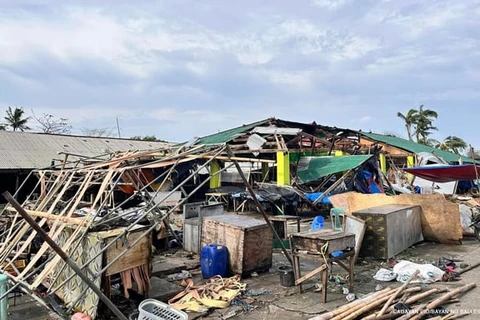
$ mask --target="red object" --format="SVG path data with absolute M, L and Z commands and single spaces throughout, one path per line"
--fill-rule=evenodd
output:
M 442 183 L 454 181 L 466 181 L 473 180 L 477 179 L 477 174 L 480 174 L 480 166 L 476 166 L 472 164 L 466 165 L 454 165 L 436 166 L 426 167 L 428 166 L 420 167 L 407 168 L 403 170 L 415 176 L 434 182 Z
M 82 313 L 75 313 L 71 318 L 71 320 L 92 320 L 92 318 L 86 314 Z

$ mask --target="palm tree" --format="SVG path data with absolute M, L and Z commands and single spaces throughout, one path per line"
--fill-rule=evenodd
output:
M 468 144 L 462 139 L 456 136 L 449 136 L 445 138 L 443 142 L 438 145 L 438 148 L 445 151 L 450 151 L 456 154 L 460 154 L 461 151 L 463 151 L 468 148 Z
M 11 127 L 14 131 L 18 130 L 22 131 L 29 130 L 31 129 L 27 126 L 27 123 L 30 117 L 24 118 L 23 119 L 24 112 L 23 108 L 15 108 L 13 111 L 11 107 L 8 107 L 7 112 L 6 110 L 7 116 L 3 118 L 7 121 L 6 125 Z
M 423 140 L 423 144 L 431 147 L 438 148 L 439 148 L 439 147 L 441 143 L 441 142 L 435 139 L 431 138 L 427 138 L 424 142 Z
M 423 143 L 424 145 L 427 140 L 427 138 L 433 131 L 437 131 L 439 129 L 433 125 L 433 121 L 438 118 L 438 114 L 436 111 L 428 109 L 424 109 L 424 105 L 420 105 L 418 112 L 414 116 L 413 121 L 415 125 L 415 135 L 418 143 Z
M 410 109 L 407 113 L 406 115 L 405 115 L 400 112 L 397 113 L 397 116 L 402 119 L 405 123 L 406 131 L 407 131 L 408 139 L 413 142 L 412 135 L 412 127 L 416 125 L 416 117 L 418 113 L 418 110 L 414 109 Z

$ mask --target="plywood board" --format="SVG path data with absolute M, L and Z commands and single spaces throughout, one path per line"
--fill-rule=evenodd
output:
M 272 264 L 273 238 L 273 233 L 266 223 L 260 220 L 247 217 L 243 217 L 236 219 L 234 214 L 227 216 L 222 216 L 208 217 L 203 220 L 201 236 L 203 245 L 214 243 L 222 244 L 227 247 L 229 255 L 229 268 L 232 273 L 247 275 L 255 271 L 264 271 L 269 269 Z M 220 217 L 229 217 L 232 219 L 223 219 Z M 238 225 L 242 222 L 240 227 Z
M 351 215 L 347 215 L 346 217 L 345 215 L 345 228 L 344 228 L 346 233 L 351 233 L 355 234 L 355 252 L 354 263 L 357 260 L 360 250 L 364 236 L 366 228 L 366 224 L 363 220 L 358 218 Z
M 151 236 L 146 236 L 133 247 L 107 269 L 106 274 L 107 276 L 131 269 L 140 266 L 151 263 Z M 137 240 L 144 232 L 142 229 L 141 231 L 129 234 L 125 243 L 122 238 L 118 239 L 115 243 L 108 248 L 106 252 L 106 263 L 108 263 L 122 253 L 127 247 L 131 243 Z
M 354 192 L 345 193 L 336 195 L 329 198 L 333 206 L 343 208 L 347 214 L 351 214 L 352 212 L 378 206 L 392 204 L 417 205 L 422 206 L 422 229 L 425 240 L 438 242 L 448 244 L 461 244 L 462 234 L 462 228 L 460 218 L 460 214 L 458 205 L 445 199 L 444 195 L 438 194 L 404 194 L 396 196 L 388 196 L 384 194 L 362 194 Z

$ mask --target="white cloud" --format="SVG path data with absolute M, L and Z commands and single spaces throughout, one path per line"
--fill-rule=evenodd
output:
M 364 116 L 360 118 L 359 121 L 360 123 L 364 123 L 368 122 L 373 118 L 370 116 Z
M 313 0 L 312 2 L 314 6 L 315 6 L 329 10 L 336 10 L 342 7 L 349 2 L 347 1 L 349 0 Z

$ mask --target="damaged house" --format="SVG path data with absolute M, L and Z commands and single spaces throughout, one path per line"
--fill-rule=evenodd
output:
M 79 311 L 94 319 L 108 310 L 119 319 L 127 319 L 125 313 L 112 302 L 114 284 L 126 299 L 135 292 L 143 297 L 148 296 L 152 267 L 152 249 L 165 250 L 175 244 L 194 254 L 201 254 L 206 245 L 214 243 L 216 249 L 228 253 L 222 278 L 229 273 L 245 277 L 271 269 L 273 248 L 278 247 L 287 261 L 293 265 L 296 286 L 320 273 L 326 280 L 330 258 L 348 258 L 349 264 L 339 264 L 349 274 L 350 288 L 353 288 L 355 262 L 361 249 L 364 234 L 370 246 L 381 246 L 367 222 L 355 216 L 360 211 L 377 206 L 397 206 L 387 214 L 415 212 L 415 241 L 402 243 L 400 252 L 422 239 L 459 244 L 462 234 L 458 205 L 448 202 L 441 194 L 386 196 L 403 190 L 389 176 L 389 169 L 399 170 L 421 163 L 418 156 L 425 152 L 434 155 L 431 161 L 455 162 L 458 156 L 420 147 L 404 140 L 352 130 L 270 118 L 175 145 L 118 139 L 92 138 L 20 133 L 17 138 L 9 132 L 0 133 L 10 145 L 1 145 L 7 155 L 4 173 L 13 175 L 14 187 L 5 185 L 2 190 L 15 190 L 17 200 L 4 192 L 9 204 L 2 210 L 0 233 L 0 264 L 10 286 L 0 301 L 12 292 L 21 292 L 64 317 Z M 227 297 L 212 293 L 206 300 L 194 295 L 208 290 L 208 285 L 197 288 L 187 281 L 184 291 L 169 300 L 171 306 L 188 311 L 197 311 L 219 306 L 226 307 L 244 288 L 237 277 L 216 284 Z M 312 257 L 302 253 L 323 246 L 320 256 L 318 251 L 314 258 L 321 262 L 320 267 L 302 277 L 300 259 Z M 330 229 L 321 225 L 322 232 L 315 232 L 311 218 L 320 216 L 330 221 Z M 14 163 L 14 155 L 20 153 L 30 163 Z M 13 148 L 24 145 L 15 139 L 25 139 L 30 147 L 20 150 Z M 30 174 L 23 185 L 14 174 Z M 326 301 L 327 282 L 322 284 L 322 300 Z M 302 222 L 315 234 L 300 232 Z M 412 157 L 418 161 L 411 164 Z

